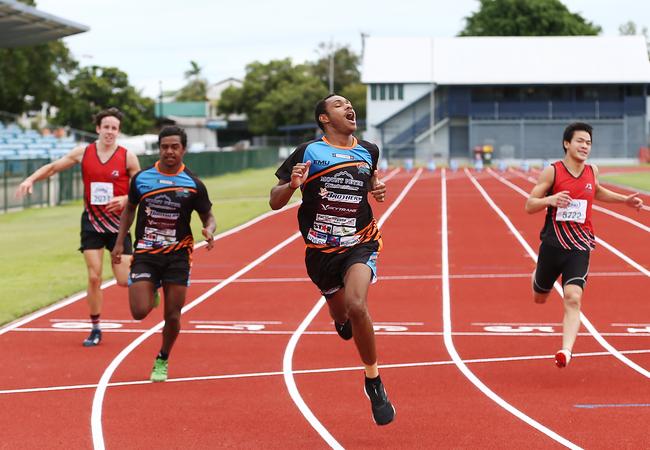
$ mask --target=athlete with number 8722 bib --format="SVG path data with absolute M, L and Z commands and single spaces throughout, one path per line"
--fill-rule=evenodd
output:
M 598 168 L 594 165 L 585 164 L 592 147 L 592 128 L 589 124 L 577 122 L 566 127 L 563 137 L 564 159 L 554 163 L 543 170 L 526 203 L 526 211 L 531 214 L 547 209 L 546 218 L 540 235 L 541 241 L 538 259 L 532 282 L 534 301 L 540 304 L 545 303 L 557 278 L 562 275 L 564 311 L 562 348 L 555 354 L 555 363 L 559 368 L 566 367 L 571 359 L 573 347 L 580 327 L 580 311 L 582 297 L 588 274 L 590 253 L 595 246 L 595 239 L 591 216 L 593 199 L 613 203 L 624 203 L 640 211 L 644 201 L 637 194 L 623 195 L 604 188 L 598 181 Z

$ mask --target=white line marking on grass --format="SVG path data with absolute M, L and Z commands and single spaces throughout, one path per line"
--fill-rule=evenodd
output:
M 169 378 L 165 383 L 184 382 L 197 382 L 230 379 L 242 379 L 272 376 L 283 376 L 285 372 L 278 371 L 274 372 L 240 373 L 239 374 L 209 375 L 190 377 Z M 98 384 L 81 384 L 77 385 L 66 385 L 0 390 L 0 395 L 8 395 L 89 389 L 97 388 Z M 526 356 L 482 358 L 462 360 L 467 364 L 478 364 L 529 361 L 553 359 L 555 355 L 530 355 Z M 380 364 L 379 369 L 389 369 L 444 366 L 455 364 L 452 360 L 405 363 L 394 363 Z M 346 366 L 346 367 L 294 370 L 293 374 L 312 374 L 333 373 L 362 370 L 363 366 Z M 108 387 L 122 387 L 153 384 L 149 379 L 108 383 Z M 572 356 L 581 358 L 592 357 L 611 356 L 610 352 L 588 352 L 575 354 Z M 650 354 L 650 349 L 623 351 L 627 354 Z
M 572 449 L 579 449 L 580 447 L 528 416 L 507 402 L 488 387 L 471 371 L 460 357 L 454 345 L 452 334 L 451 311 L 451 303 L 449 271 L 448 231 L 447 214 L 447 195 L 445 171 L 443 168 L 441 182 L 442 191 L 441 195 L 442 211 L 441 215 L 442 219 L 441 231 L 442 243 L 442 285 L 444 342 L 448 352 L 454 362 L 461 372 L 480 390 L 489 398 L 516 417 L 548 436 L 552 439 L 565 446 Z
M 87 293 L 84 291 L 62 300 L 51 305 L 10 323 L 0 328 L 0 335 L 12 330 L 43 316 L 60 309 L 86 297 Z M 301 202 L 294 202 L 279 210 L 267 212 L 243 224 L 221 233 L 217 234 L 214 238 L 215 241 L 236 233 L 261 221 L 269 217 L 296 207 Z M 116 280 L 112 279 L 103 283 L 100 288 L 103 290 L 116 284 Z M 202 241 L 194 246 L 194 250 L 200 248 L 206 245 L 207 241 Z
M 321 296 L 314 306 L 292 335 L 286 348 L 283 358 L 283 368 L 284 380 L 291 398 L 305 418 L 314 429 L 325 441 L 328 445 L 334 449 L 344 449 L 338 442 L 320 422 L 303 400 L 297 387 L 293 376 L 294 372 L 292 368 L 292 359 L 298 342 L 301 336 L 325 303 L 325 298 Z M 379 229 L 400 203 L 417 180 L 422 172 L 422 168 L 418 170 L 396 199 L 389 207 L 378 222 Z M 387 176 L 384 182 L 390 178 Z
M 619 360 L 631 368 L 647 378 L 650 378 L 650 372 L 624 356 L 621 352 L 614 347 L 607 341 L 603 337 L 583 313 L 580 312 L 580 321 L 593 336 L 599 344 L 609 351 Z M 502 210 L 496 204 L 478 182 L 472 176 L 467 170 L 466 172 L 467 176 L 488 203 L 504 222 L 523 247 L 525 248 L 529 255 L 533 260 L 537 261 L 537 255 L 532 249 Z M 517 186 L 490 170 L 492 176 L 524 197 L 528 197 L 527 193 Z M 556 280 L 554 287 L 562 299 L 564 290 Z M 597 242 L 606 247 L 614 248 L 600 239 L 596 238 Z M 626 256 L 617 251 L 620 257 Z M 633 266 L 642 269 L 637 263 Z M 625 257 L 626 262 L 630 258 Z M 646 275 L 650 275 L 646 270 Z
M 164 326 L 164 319 L 146 332 L 138 337 L 119 353 L 117 357 L 111 362 L 102 375 L 93 399 L 91 418 L 91 426 L 93 443 L 94 449 L 104 449 L 105 447 L 101 418 L 104 395 L 109 381 L 114 372 L 121 363 L 137 346 Z M 300 237 L 300 233 L 297 232 L 292 235 L 232 275 L 222 282 L 210 289 L 182 308 L 181 314 L 185 313 L 201 303 L 215 293 L 219 291 L 236 279 L 251 270 L 277 252 Z

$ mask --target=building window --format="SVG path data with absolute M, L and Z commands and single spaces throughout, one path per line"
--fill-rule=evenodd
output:
M 404 88 L 403 84 L 370 84 L 370 92 L 371 100 L 404 100 Z

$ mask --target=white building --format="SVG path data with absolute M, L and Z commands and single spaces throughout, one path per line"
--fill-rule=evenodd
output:
M 447 38 L 393 38 L 371 37 L 366 39 L 361 80 L 368 85 L 366 138 L 378 143 L 388 157 L 415 157 L 421 160 L 433 158 L 469 157 L 476 146 L 493 145 L 496 158 L 545 158 L 557 156 L 563 128 L 572 121 L 585 121 L 594 125 L 594 156 L 635 158 L 640 146 L 648 146 L 650 64 L 644 36 L 581 36 L 577 37 L 469 37 Z

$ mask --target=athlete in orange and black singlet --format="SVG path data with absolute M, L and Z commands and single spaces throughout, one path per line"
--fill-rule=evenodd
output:
M 84 210 L 81 220 L 81 244 L 79 250 L 83 253 L 87 268 L 88 277 L 87 300 L 90 311 L 91 333 L 82 343 L 87 347 L 98 345 L 101 341 L 100 316 L 102 308 L 102 291 L 101 291 L 104 249 L 111 251 L 114 246 L 119 225 L 119 214 L 126 204 L 129 179 L 141 169 L 136 155 L 117 145 L 116 140 L 121 127 L 122 113 L 115 108 L 109 108 L 97 114 L 95 121 L 98 137 L 97 141 L 87 146 L 78 146 L 61 158 L 40 168 L 22 182 L 18 190 L 18 195 L 32 194 L 33 182 L 44 179 L 80 163 L 84 186 Z M 112 270 L 118 285 L 127 286 L 130 259 L 126 256 L 121 263 L 112 265 Z M 131 254 L 131 240 L 127 235 L 124 244 L 127 253 Z
M 376 279 L 376 261 L 382 245 L 381 236 L 367 199 L 369 193 L 378 201 L 385 201 L 385 186 L 376 175 L 379 150 L 376 145 L 358 139 L 352 135 L 356 129 L 356 115 L 349 100 L 338 95 L 331 95 L 318 102 L 315 111 L 316 121 L 325 134 L 322 138 L 300 145 L 276 172 L 278 184 L 271 189 L 270 204 L 274 210 L 285 206 L 295 190 L 301 188 L 303 201 L 298 213 L 299 227 L 306 244 L 305 262 L 308 274 L 326 299 L 337 333 L 346 340 L 353 338 L 365 368 L 365 391 L 370 399 L 373 418 L 378 425 L 388 424 L 394 419 L 395 410 L 388 398 L 378 372 L 373 325 L 367 309 L 367 294 L 369 284 Z
M 129 302 L 133 319 L 143 320 L 156 305 L 154 293 L 158 286 L 162 284 L 165 304 L 164 311 L 165 322 L 162 333 L 162 345 L 154 363 L 150 379 L 155 382 L 166 381 L 168 374 L 168 357 L 180 330 L 180 318 L 189 282 L 192 250 L 194 242 L 190 225 L 192 212 L 196 210 L 204 226 L 202 232 L 208 243 L 207 248 L 211 250 L 216 223 L 211 211 L 211 204 L 205 185 L 184 166 L 183 159 L 187 143 L 187 136 L 184 130 L 175 126 L 162 128 L 158 138 L 160 158 L 155 165 L 140 172 L 133 177 L 129 192 L 129 199 L 120 218 L 120 226 L 115 247 L 112 252 L 113 263 L 120 264 L 124 248 L 122 242 L 137 214 L 135 249 L 129 280 Z
M 526 211 L 532 214 L 547 209 L 544 226 L 540 234 L 541 242 L 536 269 L 533 275 L 533 293 L 535 302 L 544 304 L 557 278 L 561 275 L 565 310 L 563 322 L 563 335 L 562 348 L 555 354 L 555 362 L 558 367 L 565 367 L 569 362 L 580 325 L 580 306 L 588 275 L 590 254 L 595 245 L 594 231 L 591 218 L 593 199 L 608 202 L 623 202 L 639 210 L 643 203 L 637 194 L 627 196 L 610 191 L 599 184 L 597 167 L 586 163 L 592 144 L 592 126 L 579 122 L 568 125 L 563 136 L 564 159 L 553 164 L 543 170 L 526 203 Z

